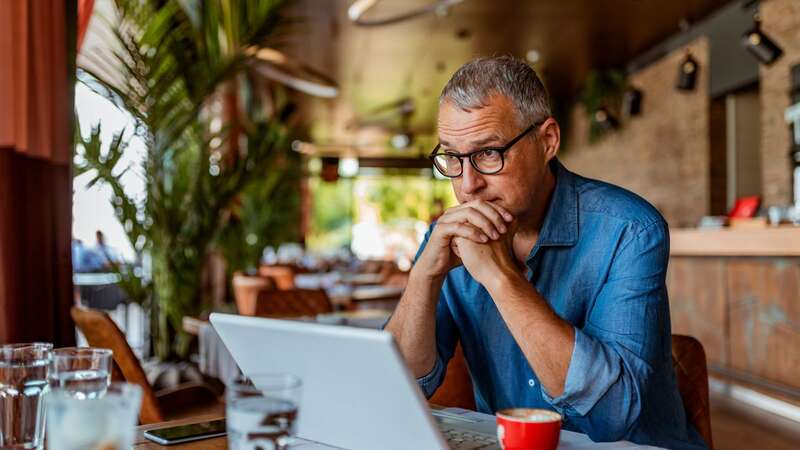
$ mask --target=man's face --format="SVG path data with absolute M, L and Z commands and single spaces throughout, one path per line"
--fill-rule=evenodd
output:
M 512 214 L 518 217 L 528 212 L 531 208 L 547 168 L 547 159 L 541 145 L 536 138 L 539 128 L 532 131 L 504 153 L 504 168 L 494 175 L 484 175 L 475 170 L 468 159 L 463 159 L 463 172 L 461 176 L 452 179 L 454 191 L 460 204 L 477 199 L 493 202 L 505 208 Z M 494 95 L 489 98 L 487 106 L 467 112 L 449 102 L 444 103 L 439 107 L 438 124 L 438 132 L 441 145 L 440 151 L 450 151 L 463 154 L 482 148 L 504 146 L 531 124 L 520 127 L 516 117 L 513 105 L 507 97 L 500 95 Z

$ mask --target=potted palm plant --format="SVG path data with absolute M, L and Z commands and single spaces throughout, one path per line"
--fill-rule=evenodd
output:
M 233 200 L 257 180 L 272 179 L 287 165 L 287 131 L 284 122 L 261 106 L 263 82 L 257 74 L 257 50 L 271 44 L 282 30 L 281 0 L 114 0 L 116 17 L 109 19 L 108 42 L 104 50 L 88 49 L 80 66 L 79 79 L 132 115 L 136 124 L 134 131 L 146 144 L 146 157 L 138 167 L 119 167 L 127 145 L 121 131 L 110 142 L 102 143 L 99 123 L 86 137 L 78 134 L 75 175 L 94 170 L 93 183 L 104 183 L 112 187 L 115 211 L 138 255 L 149 255 L 152 277 L 120 265 L 121 284 L 134 301 L 146 302 L 151 312 L 151 335 L 156 356 L 162 360 L 185 356 L 190 341 L 181 326 L 183 316 L 200 314 L 207 306 L 202 301 L 200 278 L 206 256 L 223 229 Z M 146 179 L 146 197 L 139 199 L 128 196 L 118 180 L 124 170 L 136 170 Z M 236 110 L 246 110 L 248 114 L 222 114 L 226 104 Z

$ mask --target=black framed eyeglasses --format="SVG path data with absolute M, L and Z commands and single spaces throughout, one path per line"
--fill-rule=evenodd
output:
M 450 178 L 455 178 L 461 176 L 463 172 L 463 159 L 468 158 L 473 168 L 480 173 L 486 175 L 492 175 L 501 171 L 504 166 L 504 154 L 514 146 L 519 141 L 529 133 L 543 124 L 544 120 L 531 125 L 505 145 L 501 147 L 490 147 L 478 149 L 467 153 L 447 152 L 439 152 L 441 144 L 437 144 L 429 156 L 435 167 L 443 176 Z

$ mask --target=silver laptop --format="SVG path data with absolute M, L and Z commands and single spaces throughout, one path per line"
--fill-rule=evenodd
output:
M 384 331 L 304 322 L 218 314 L 212 314 L 209 320 L 245 375 L 268 372 L 284 372 L 298 375 L 304 381 L 297 434 L 303 438 L 351 450 L 468 449 L 498 449 L 494 420 L 472 420 L 466 415 L 451 414 L 446 411 L 432 413 L 414 378 L 408 369 L 390 333 Z

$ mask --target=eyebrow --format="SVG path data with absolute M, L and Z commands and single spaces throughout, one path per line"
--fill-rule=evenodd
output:
M 502 142 L 502 137 L 496 134 L 474 141 L 470 143 L 472 148 L 480 148 L 490 143 L 495 142 Z M 454 147 L 447 141 L 440 140 L 439 143 L 441 147 L 446 147 L 450 148 Z

